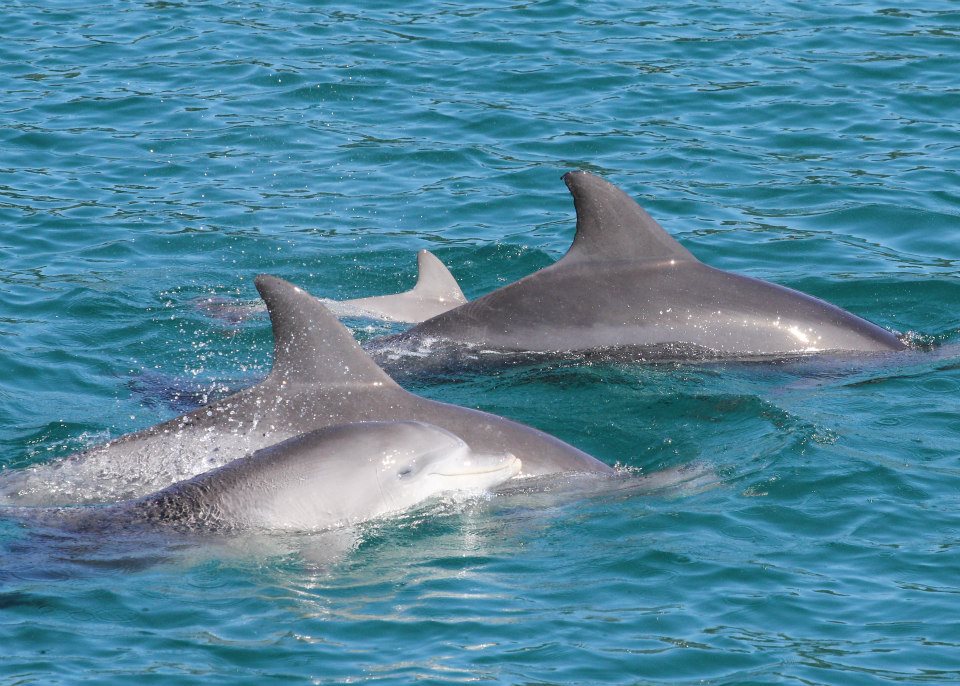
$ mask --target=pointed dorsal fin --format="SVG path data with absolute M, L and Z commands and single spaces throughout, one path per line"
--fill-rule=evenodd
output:
M 300 288 L 281 279 L 268 275 L 259 275 L 254 282 L 268 309 L 274 336 L 274 359 L 270 377 L 296 383 L 357 384 L 381 384 L 394 386 L 395 382 L 363 351 L 352 335 L 323 304 Z
M 584 171 L 573 171 L 562 176 L 573 197 L 577 216 L 576 234 L 572 246 L 561 261 L 586 260 L 697 260 L 640 207 L 636 202 L 620 189 L 596 176 Z
M 415 285 L 411 292 L 421 297 L 447 302 L 462 304 L 468 302 L 457 282 L 445 265 L 434 255 L 422 248 L 417 254 L 418 266 L 418 277 Z

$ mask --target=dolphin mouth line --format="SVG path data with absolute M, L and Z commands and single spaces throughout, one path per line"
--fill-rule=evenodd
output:
M 473 476 L 507 471 L 521 468 L 521 461 L 515 456 L 508 454 L 504 460 L 496 465 L 483 468 L 478 467 L 469 470 L 451 471 L 438 471 L 432 472 L 436 475 L 446 477 Z

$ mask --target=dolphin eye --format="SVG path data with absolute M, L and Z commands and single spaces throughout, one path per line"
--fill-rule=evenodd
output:
M 398 477 L 402 479 L 403 478 L 407 477 L 413 473 L 413 468 L 408 466 L 398 471 Z

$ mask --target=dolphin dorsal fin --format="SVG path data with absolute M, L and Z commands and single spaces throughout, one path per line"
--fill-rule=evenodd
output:
M 674 239 L 629 196 L 617 187 L 588 172 L 574 171 L 562 176 L 573 197 L 577 216 L 576 234 L 572 246 L 561 261 L 588 260 L 696 260 L 696 258 Z
M 411 292 L 421 297 L 440 301 L 461 304 L 466 303 L 467 300 L 457 282 L 445 265 L 436 256 L 422 248 L 417 254 L 418 268 L 418 279 Z
M 352 335 L 322 303 L 300 288 L 279 278 L 268 275 L 258 275 L 255 284 L 268 309 L 274 336 L 274 358 L 270 378 L 291 382 L 338 384 L 380 384 L 395 386 L 395 382 L 364 352 Z

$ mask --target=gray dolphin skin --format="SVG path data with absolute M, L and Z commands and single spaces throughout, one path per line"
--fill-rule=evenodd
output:
M 420 250 L 417 255 L 418 265 L 418 276 L 416 284 L 411 290 L 397 294 L 354 299 L 343 301 L 323 301 L 337 316 L 362 316 L 389 321 L 409 323 L 419 323 L 468 302 L 454 277 L 440 260 L 427 250 Z
M 611 467 L 553 436 L 496 415 L 423 398 L 401 388 L 362 350 L 351 334 L 323 304 L 298 287 L 272 276 L 260 275 L 255 283 L 269 310 L 274 336 L 273 370 L 264 381 L 197 410 L 55 462 L 0 475 L 0 503 L 28 505 L 97 502 L 138 497 L 299 434 L 339 424 L 369 421 L 419 421 L 435 425 L 462 438 L 474 452 L 489 454 L 513 453 L 522 463 L 524 476 L 570 471 L 612 473 Z M 89 489 L 87 483 L 103 483 L 105 474 L 114 476 L 109 494 Z
M 830 351 L 876 352 L 901 350 L 906 346 L 892 333 L 828 303 L 786 287 L 709 267 L 696 259 L 624 192 L 589 172 L 568 172 L 563 178 L 573 197 L 577 216 L 576 234 L 571 248 L 560 261 L 518 281 L 433 318 L 389 339 L 392 344 L 436 339 L 504 351 L 569 352 L 614 349 L 634 350 L 639 357 L 662 350 L 678 358 L 714 356 L 741 358 L 791 355 Z
M 360 317 L 412 324 L 419 323 L 467 302 L 466 298 L 452 274 L 437 257 L 423 248 L 417 253 L 418 275 L 413 289 L 400 293 L 339 301 L 325 298 L 319 298 L 337 317 Z M 212 317 L 232 325 L 239 324 L 251 316 L 265 310 L 262 301 L 243 301 L 217 297 L 208 297 L 197 301 L 197 308 Z
M 266 448 L 132 502 L 112 506 L 104 513 L 114 519 L 142 521 L 194 529 L 258 529 L 313 530 L 334 528 L 405 510 L 437 494 L 459 491 L 482 491 L 503 483 L 520 472 L 520 460 L 508 453 L 497 455 L 474 454 L 460 438 L 435 426 L 418 422 L 361 422 L 319 429 Z

